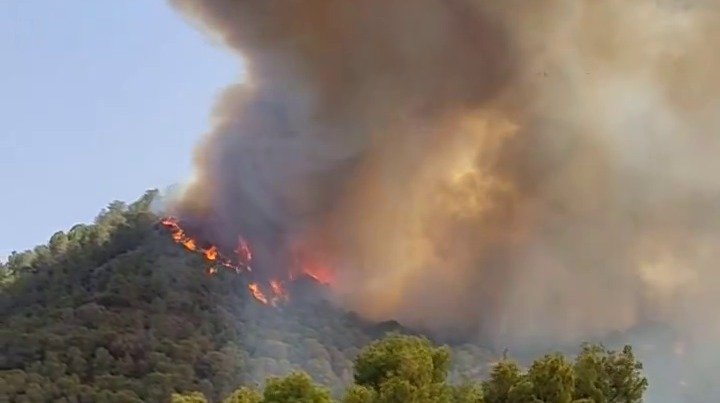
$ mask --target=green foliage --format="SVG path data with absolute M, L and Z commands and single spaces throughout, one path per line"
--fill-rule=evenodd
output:
M 484 403 L 484 393 L 481 385 L 474 382 L 466 381 L 459 385 L 453 386 L 451 390 L 452 396 L 452 402 L 459 403 Z
M 574 368 L 577 378 L 575 386 L 575 399 L 585 398 L 600 403 L 634 403 L 642 401 L 642 397 L 648 385 L 647 379 L 642 376 L 642 364 L 637 361 L 630 346 L 625 346 L 621 352 L 609 350 L 599 345 L 584 345 L 576 360 Z
M 364 386 L 354 384 L 349 387 L 343 399 L 343 403 L 371 403 L 377 401 L 377 394 L 375 390 L 371 388 Z
M 484 396 L 487 403 L 502 403 L 510 401 L 511 391 L 515 395 L 519 395 L 519 390 L 512 390 L 517 389 L 523 378 L 520 367 L 514 362 L 507 360 L 503 360 L 494 366 L 491 372 L 488 380 L 483 383 Z
M 331 401 L 329 391 L 314 384 L 309 376 L 303 372 L 294 372 L 283 378 L 272 377 L 268 380 L 263 395 L 262 403 L 287 403 L 291 402 L 300 403 L 328 403 Z
M 223 400 L 223 403 L 261 403 L 263 398 L 261 394 L 257 391 L 253 389 L 246 387 L 241 387 L 235 391 L 229 396 Z
M 374 342 L 360 352 L 355 363 L 355 382 L 359 385 L 375 391 L 377 401 L 382 402 L 402 401 L 423 402 L 431 402 L 448 401 L 450 397 L 450 392 L 446 384 L 446 379 L 449 366 L 449 350 L 445 347 L 435 347 L 427 338 L 412 336 L 390 335 L 384 339 Z
M 528 371 L 524 374 L 515 362 L 503 360 L 492 369 L 489 379 L 483 385 L 486 403 L 514 402 L 591 403 L 640 403 L 649 382 L 641 374 L 642 366 L 635 358 L 630 347 L 626 346 L 621 352 L 610 351 L 601 346 L 588 344 L 583 346 L 574 363 L 568 362 L 563 355 L 555 354 L 548 355 L 533 362 Z
M 203 394 L 199 392 L 192 392 L 185 394 L 179 394 L 175 393 L 171 395 L 171 403 L 207 403 L 207 400 Z
M 564 403 L 570 403 L 573 399 L 575 377 L 572 365 L 566 361 L 564 357 L 558 354 L 548 355 L 534 362 L 530 368 L 526 376 L 526 380 L 532 385 L 532 394 L 535 399 L 543 402 Z

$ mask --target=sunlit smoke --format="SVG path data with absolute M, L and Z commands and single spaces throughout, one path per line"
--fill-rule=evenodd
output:
M 712 311 L 718 302 L 720 247 L 720 41 L 720 15 L 715 2 L 639 1 L 571 1 L 387 0 L 347 1 L 174 0 L 175 5 L 245 59 L 249 81 L 227 88 L 213 115 L 213 127 L 196 153 L 196 176 L 175 208 L 181 217 L 198 223 L 221 245 L 233 245 L 240 233 L 253 245 L 254 268 L 270 276 L 293 265 L 293 245 L 301 243 L 318 256 L 324 275 L 332 275 L 336 302 L 376 319 L 392 318 L 451 333 L 457 332 L 497 343 L 579 340 L 657 320 L 674 325 L 697 344 L 719 340 L 720 320 Z

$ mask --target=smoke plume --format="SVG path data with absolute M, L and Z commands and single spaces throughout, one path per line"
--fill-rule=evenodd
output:
M 173 0 L 175 6 L 245 60 L 248 81 L 227 88 L 214 111 L 212 129 L 196 152 L 196 175 L 174 209 L 227 248 L 242 234 L 254 247 L 256 270 L 270 275 L 287 264 L 293 250 L 301 248 L 335 269 L 333 288 L 337 302 L 374 319 L 394 318 L 440 331 L 457 332 L 495 342 L 528 342 L 541 339 L 570 341 L 627 329 L 649 320 L 671 323 L 695 339 L 718 340 L 720 320 L 713 312 L 720 300 L 720 139 L 720 19 L 716 3 L 638 0 L 579 1 L 381 0 L 347 1 L 307 0 Z

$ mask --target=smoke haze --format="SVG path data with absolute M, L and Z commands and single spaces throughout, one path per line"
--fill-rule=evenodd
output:
M 697 344 L 712 343 L 720 337 L 720 319 L 714 309 L 720 301 L 720 247 L 720 16 L 716 2 L 641 1 L 579 1 L 381 0 L 347 1 L 173 0 L 172 4 L 245 59 L 248 80 L 226 89 L 214 112 L 212 129 L 196 152 L 196 175 L 174 209 L 223 245 L 231 245 L 240 233 L 252 243 L 258 268 L 269 276 L 289 260 L 290 250 L 299 246 L 335 269 L 334 293 L 338 303 L 376 319 L 397 319 L 441 332 L 456 332 L 495 343 L 533 343 L 539 340 L 572 341 L 625 330 L 648 321 L 669 322 Z

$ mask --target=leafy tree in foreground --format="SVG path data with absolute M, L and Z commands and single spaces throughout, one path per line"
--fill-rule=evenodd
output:
M 642 364 L 637 361 L 630 346 L 625 346 L 622 351 L 615 351 L 609 350 L 599 345 L 584 345 L 575 362 L 574 370 L 576 374 L 575 395 L 576 399 L 586 398 L 597 403 L 640 403 L 648 385 L 647 379 L 642 376 Z
M 193 393 L 181 394 L 172 394 L 171 399 L 171 403 L 207 403 L 207 400 L 203 394 L 199 392 L 191 392 Z
M 517 389 L 522 380 L 522 375 L 520 367 L 514 362 L 507 360 L 503 360 L 494 366 L 490 374 L 490 378 L 483 383 L 485 401 L 488 403 L 502 403 L 510 401 L 511 393 L 518 394 Z
M 223 400 L 223 403 L 262 403 L 262 395 L 255 390 L 247 387 L 241 387 L 234 392 L 229 396 Z
M 535 361 L 531 366 L 526 376 L 526 380 L 532 387 L 531 389 L 533 398 L 542 402 L 563 403 L 569 403 L 573 401 L 573 397 L 575 378 L 572 365 L 562 356 L 558 354 L 552 354 Z
M 568 362 L 562 355 L 556 354 L 547 355 L 532 364 L 527 372 L 523 373 L 517 364 L 504 359 L 494 367 L 489 378 L 483 385 L 485 402 L 490 403 L 640 403 L 649 382 L 641 374 L 642 365 L 635 358 L 630 347 L 626 346 L 621 352 L 610 351 L 601 346 L 588 344 L 583 346 L 574 363 Z
M 272 378 L 267 381 L 263 395 L 263 403 L 327 403 L 331 402 L 329 391 L 314 384 L 312 380 L 306 373 L 300 372 L 294 372 L 283 378 Z
M 483 390 L 481 385 L 468 381 L 456 386 L 451 389 L 452 393 L 452 401 L 456 403 L 483 403 L 485 402 Z
M 371 403 L 377 401 L 377 394 L 375 390 L 364 386 L 356 385 L 351 385 L 348 389 L 343 399 L 343 403 Z
M 450 360 L 449 350 L 445 347 L 436 347 L 426 338 L 413 336 L 392 335 L 371 344 L 360 352 L 355 363 L 355 383 L 372 391 L 376 394 L 375 400 L 379 402 L 441 402 L 450 401 L 451 395 L 446 381 Z M 369 394 L 355 390 L 354 395 Z

